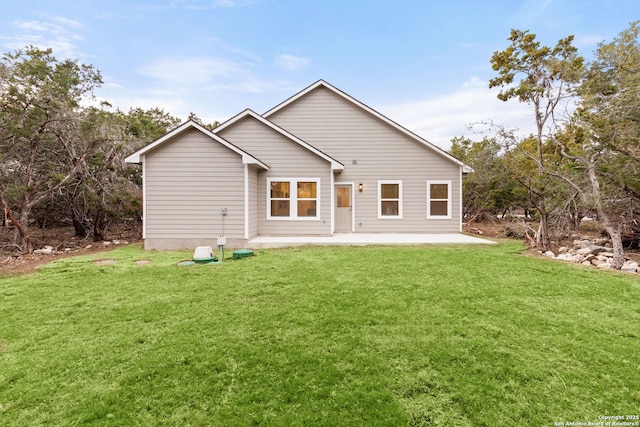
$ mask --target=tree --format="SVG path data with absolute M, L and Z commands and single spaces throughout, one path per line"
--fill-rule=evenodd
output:
M 95 241 L 105 240 L 105 232 L 111 222 L 126 217 L 139 217 L 140 205 L 135 195 L 142 180 L 138 169 L 124 163 L 124 158 L 146 144 L 156 139 L 178 124 L 179 120 L 158 109 L 144 110 L 137 108 L 126 114 L 119 111 L 113 112 L 95 108 L 84 109 L 84 135 L 78 135 L 78 139 L 100 139 L 100 143 L 95 145 L 91 153 L 86 157 L 73 182 L 64 193 L 68 209 L 71 213 L 76 235 L 84 237 L 91 230 Z
M 637 21 L 610 43 L 600 45 L 596 53 L 596 58 L 589 66 L 579 92 L 583 100 L 575 116 L 577 127 L 572 133 L 574 145 L 558 140 L 564 155 L 581 166 L 588 178 L 590 198 L 605 230 L 611 238 L 614 255 L 612 267 L 620 269 L 624 262 L 623 232 L 634 225 L 637 214 L 637 205 L 640 198 L 640 44 L 638 40 L 640 29 Z
M 191 112 L 188 117 L 188 120 L 191 120 L 209 130 L 212 130 L 220 124 L 217 120 L 212 123 L 207 124 L 203 122 L 204 121 L 195 114 L 196 113 Z
M 127 114 L 122 114 L 123 118 L 127 124 L 127 133 L 141 144 L 137 147 L 134 147 L 134 151 L 141 147 L 145 144 L 153 141 L 159 138 L 172 129 L 176 127 L 180 124 L 180 119 L 172 116 L 163 110 L 158 108 L 154 108 L 146 110 L 139 108 L 131 108 Z M 192 112 L 191 118 L 195 118 Z M 213 123 L 217 126 L 217 122 Z
M 465 176 L 463 180 L 463 194 L 465 195 L 463 203 L 463 213 L 467 221 L 471 222 L 484 216 L 495 217 L 499 214 L 505 215 L 506 211 L 515 205 L 522 205 L 516 183 L 508 174 L 505 165 L 501 145 L 493 138 L 484 138 L 480 141 L 475 141 L 465 138 L 453 138 L 450 153 L 474 169 L 474 173 Z
M 4 209 L 11 218 L 18 232 L 18 246 L 25 252 L 32 252 L 33 248 L 28 232 L 30 215 L 33 208 L 58 192 L 69 183 L 83 165 L 86 158 L 98 141 L 92 140 L 78 141 L 74 136 L 81 132 L 82 122 L 78 115 L 80 101 L 91 95 L 94 89 L 102 83 L 100 73 L 91 66 L 79 64 L 72 60 L 59 61 L 53 56 L 51 49 L 43 50 L 30 46 L 24 49 L 3 55 L 0 65 L 0 198 Z M 18 218 L 13 214 L 13 210 L 19 212 Z
M 508 39 L 512 44 L 503 51 L 495 52 L 491 59 L 492 69 L 497 72 L 498 76 L 490 80 L 489 88 L 498 87 L 503 88 L 497 97 L 504 102 L 513 99 L 532 105 L 536 129 L 535 139 L 537 151 L 530 157 L 537 165 L 538 182 L 529 189 L 535 194 L 535 207 L 538 212 L 540 223 L 536 238 L 537 244 L 545 250 L 550 249 L 546 183 L 547 173 L 545 169 L 544 146 L 545 139 L 560 127 L 559 114 L 571 95 L 571 88 L 579 82 L 583 66 L 583 58 L 577 54 L 577 50 L 572 44 L 573 36 L 562 39 L 552 48 L 540 45 L 535 36 L 527 31 L 512 30 Z M 521 77 L 518 83 L 514 84 L 515 77 Z

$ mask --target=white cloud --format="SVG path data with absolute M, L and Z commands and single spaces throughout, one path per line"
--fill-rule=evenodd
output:
M 252 5 L 259 0 L 174 0 L 167 6 L 173 8 L 180 8 L 190 10 L 209 10 L 223 8 L 227 8 Z
M 201 94 L 205 91 L 232 91 L 242 93 L 261 93 L 282 90 L 291 87 L 289 83 L 281 81 L 270 81 L 256 77 L 254 72 L 260 60 L 253 61 L 248 54 L 243 53 L 237 60 L 238 55 L 232 55 L 228 57 L 172 57 L 162 58 L 148 63 L 137 71 L 141 74 L 155 80 L 156 89 L 166 88 L 173 92 L 190 92 L 196 87 Z
M 175 57 L 171 58 L 163 58 L 147 64 L 139 70 L 142 75 L 153 78 L 168 84 L 175 84 L 193 86 L 208 84 L 217 79 L 235 79 L 240 75 L 247 73 L 247 66 L 233 60 L 222 58 L 192 57 Z
M 304 68 L 310 64 L 310 59 L 304 57 L 296 56 L 288 54 L 281 54 L 276 56 L 275 61 L 275 66 L 279 68 L 291 71 L 296 71 Z
M 581 35 L 575 37 L 574 45 L 579 48 L 594 47 L 594 48 L 600 43 L 605 41 L 606 37 L 599 35 Z
M 453 137 L 464 136 L 474 139 L 480 139 L 475 133 L 487 128 L 480 123 L 492 122 L 510 129 L 519 129 L 518 134 L 527 135 L 534 131 L 534 119 L 529 107 L 514 100 L 506 102 L 497 99 L 497 89 L 488 89 L 488 83 L 477 78 L 473 78 L 460 86 L 458 90 L 441 96 L 413 102 L 383 106 L 379 111 L 383 114 L 436 145 L 444 149 L 449 149 Z M 468 129 L 470 125 L 475 125 L 472 130 Z
M 537 21 L 555 0 L 526 0 L 520 7 L 516 13 L 512 18 L 512 21 L 522 26 L 527 27 Z
M 77 44 L 84 40 L 83 36 L 75 31 L 84 27 L 79 22 L 58 16 L 50 16 L 49 21 L 27 20 L 12 21 L 11 25 L 15 30 L 13 35 L 0 35 L 0 43 L 3 47 L 14 50 L 23 48 L 28 45 L 33 45 L 43 49 L 48 48 L 53 49 L 53 54 L 59 59 L 71 58 L 74 59 L 79 56 Z

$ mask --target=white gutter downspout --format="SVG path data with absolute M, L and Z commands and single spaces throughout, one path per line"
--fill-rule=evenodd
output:
M 463 232 L 463 177 L 463 167 L 460 167 L 459 178 L 459 219 L 460 217 L 459 224 L 459 232 Z
M 146 240 L 147 232 L 147 195 L 146 172 L 146 162 L 144 156 L 141 160 L 142 164 L 142 193 L 143 191 L 142 200 L 143 204 L 142 211 L 142 238 Z
M 335 176 L 332 168 L 330 164 L 330 177 L 331 175 L 330 184 L 330 195 L 331 193 L 330 204 L 331 207 L 330 212 L 331 234 L 333 237 L 335 230 L 335 202 L 334 204 L 335 196 Z
M 249 240 L 249 166 L 246 162 L 244 165 L 244 236 L 245 240 Z

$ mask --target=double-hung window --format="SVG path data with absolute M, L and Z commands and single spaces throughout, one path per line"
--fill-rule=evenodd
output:
M 268 192 L 268 219 L 319 219 L 319 199 L 320 179 L 316 178 L 270 178 L 267 180 Z
M 402 219 L 402 181 L 392 180 L 380 180 L 378 183 L 378 219 Z
M 427 219 L 451 219 L 451 180 L 432 180 L 427 182 Z

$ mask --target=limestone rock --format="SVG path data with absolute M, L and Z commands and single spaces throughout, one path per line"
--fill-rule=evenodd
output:
M 40 249 L 34 250 L 34 253 L 39 254 L 53 254 L 55 251 L 53 247 L 47 245 Z

